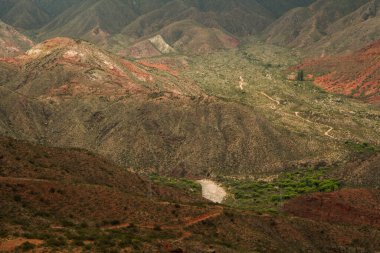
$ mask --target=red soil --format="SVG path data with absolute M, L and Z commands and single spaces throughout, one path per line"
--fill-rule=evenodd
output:
M 308 61 L 296 67 L 295 69 L 304 69 L 306 72 L 311 73 L 316 76 L 314 83 L 318 86 L 329 92 L 361 98 L 370 103 L 380 103 L 380 40 L 351 55 L 339 56 L 334 56 Z
M 317 193 L 298 197 L 286 203 L 284 207 L 285 211 L 293 215 L 304 218 L 331 223 L 338 223 L 356 225 L 368 225 L 378 227 L 380 227 L 380 191 L 376 190 L 358 189 L 344 189 L 339 191 L 330 193 Z
M 131 72 L 139 79 L 145 81 L 153 81 L 153 77 L 150 74 L 143 70 L 139 68 L 135 65 L 132 63 L 122 59 L 119 61 Z
M 160 63 L 154 63 L 147 61 L 139 61 L 139 64 L 143 65 L 143 66 L 156 69 L 167 72 L 168 73 L 172 75 L 177 77 L 179 75 L 178 71 L 172 69 L 167 65 Z
M 36 239 L 29 239 L 21 238 L 18 238 L 14 239 L 9 239 L 0 241 L 0 252 L 9 252 L 13 251 L 18 247 L 27 242 L 28 242 L 37 246 L 43 244 L 44 242 L 44 241 Z

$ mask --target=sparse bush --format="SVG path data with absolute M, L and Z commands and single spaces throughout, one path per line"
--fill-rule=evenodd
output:
M 157 231 L 161 231 L 162 229 L 160 225 L 157 224 L 154 226 L 154 230 Z
M 297 73 L 297 77 L 296 80 L 299 81 L 304 81 L 304 71 L 303 70 L 299 70 Z
M 117 220 L 113 220 L 109 223 L 113 226 L 120 225 L 120 221 Z
M 8 233 L 5 229 L 1 228 L 0 229 L 0 238 L 4 238 L 7 237 Z
M 63 237 L 51 237 L 53 238 L 49 238 L 46 242 L 47 245 L 51 247 L 62 247 L 67 245 L 66 239 Z
M 17 248 L 18 249 L 24 252 L 32 250 L 35 248 L 35 245 L 29 242 L 26 242 L 24 243 Z

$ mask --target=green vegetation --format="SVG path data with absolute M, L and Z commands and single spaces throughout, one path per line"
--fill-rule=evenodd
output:
M 155 183 L 160 184 L 166 186 L 183 189 L 188 190 L 195 193 L 200 193 L 202 189 L 200 184 L 197 183 L 191 180 L 183 178 L 173 178 L 160 176 L 156 174 L 152 174 L 151 176 L 150 174 L 150 179 Z
M 354 152 L 354 153 L 363 154 L 372 154 L 378 152 L 380 152 L 380 149 L 368 143 L 358 143 L 351 141 L 346 141 L 345 144 L 348 148 L 350 150 Z
M 27 252 L 33 250 L 35 247 L 35 245 L 31 243 L 27 242 L 24 243 L 17 248 L 23 252 Z
M 243 180 L 224 178 L 221 179 L 224 185 L 232 195 L 225 203 L 234 207 L 268 213 L 276 213 L 283 202 L 299 195 L 314 192 L 331 192 L 340 188 L 340 182 L 337 180 L 328 178 L 327 175 L 328 168 L 321 168 L 317 169 L 309 168 L 280 174 L 277 178 L 270 182 L 249 179 Z
M 304 81 L 304 71 L 303 70 L 299 70 L 297 73 L 297 79 L 296 77 L 297 81 Z

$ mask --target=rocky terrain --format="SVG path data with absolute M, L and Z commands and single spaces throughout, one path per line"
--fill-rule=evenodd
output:
M 339 2 L 331 0 L 318 0 L 309 6 L 301 8 L 294 8 L 285 14 L 268 27 L 264 33 L 267 42 L 276 44 L 304 49 L 307 55 L 322 56 L 339 53 L 349 53 L 360 49 L 369 44 L 380 36 L 379 21 L 380 23 L 378 12 L 380 5 L 379 0 L 361 0 L 357 1 L 343 0 Z
M 37 45 L 22 56 L 3 60 L 4 68 L 1 105 L 3 110 L 2 127 L 3 133 L 11 136 L 56 146 L 71 147 L 78 147 L 100 153 L 120 164 L 138 169 L 149 169 L 173 175 L 201 175 L 225 173 L 241 173 L 254 170 L 265 172 L 279 170 L 284 163 L 294 162 L 315 157 L 307 141 L 270 122 L 257 110 L 231 101 L 227 101 L 208 95 L 190 79 L 177 74 L 174 66 L 156 63 L 128 61 L 103 51 L 88 43 L 64 38 L 55 38 Z M 220 166 L 224 168 L 223 172 L 219 171 Z
M 35 250 L 48 251 L 57 250 L 65 252 L 80 251 L 155 252 L 208 252 L 212 250 L 223 252 L 257 251 L 262 252 L 333 252 L 337 250 L 354 250 L 379 249 L 380 245 L 374 206 L 378 205 L 378 191 L 344 190 L 334 193 L 311 195 L 292 200 L 284 206 L 287 216 L 276 216 L 262 215 L 249 211 L 243 211 L 209 203 L 200 198 L 200 192 L 194 192 L 178 183 L 167 185 L 150 181 L 89 152 L 77 149 L 59 149 L 36 145 L 0 136 L 0 222 L 0 250 L 11 251 L 26 251 Z M 366 201 L 357 201 L 366 195 Z M 353 215 L 360 213 L 366 216 Z M 314 205 L 319 207 L 312 209 Z
M 376 41 L 355 53 L 338 57 L 325 57 L 314 60 L 306 61 L 304 64 L 297 66 L 297 70 L 306 70 L 305 74 L 311 74 L 315 84 L 320 87 L 329 92 L 355 97 L 371 103 L 380 103 L 380 41 Z
M 0 57 L 4 58 L 18 55 L 23 54 L 26 50 L 31 48 L 34 44 L 31 40 L 19 32 L 14 28 L 0 21 Z
M 0 0 L 0 45 L 0 252 L 285 252 L 380 252 L 380 194 L 378 188 L 380 177 L 380 43 L 379 0 L 138 0 Z

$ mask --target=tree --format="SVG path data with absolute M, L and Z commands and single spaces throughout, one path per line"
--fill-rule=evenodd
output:
M 299 70 L 297 73 L 297 81 L 304 81 L 304 71 L 303 70 Z

